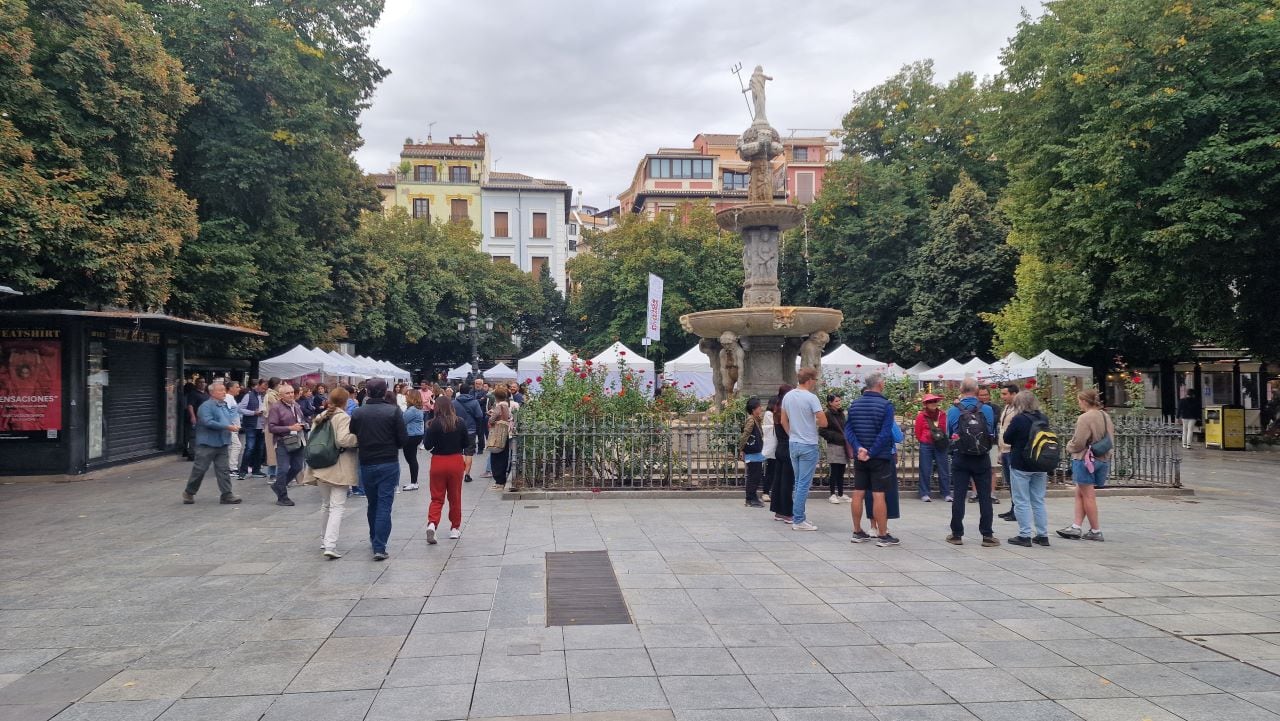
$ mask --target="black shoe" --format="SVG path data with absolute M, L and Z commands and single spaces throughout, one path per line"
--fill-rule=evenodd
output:
M 1046 536 L 1037 536 L 1032 539 L 1032 542 L 1036 545 L 1047 547 L 1050 546 L 1049 538 Z
M 746 507 L 756 508 L 760 508 L 764 506 L 764 504 L 756 499 L 752 501 L 747 501 L 745 504 Z
M 994 536 L 984 536 L 981 545 L 984 547 L 997 547 L 1001 545 L 999 540 Z
M 968 496 L 968 503 L 977 503 L 978 500 L 976 496 L 972 495 Z
M 1032 547 L 1032 539 L 1027 537 L 1016 536 L 1008 539 L 1007 543 L 1014 545 L 1025 547 Z
M 876 540 L 876 538 L 862 531 L 853 531 L 851 538 L 851 543 L 863 543 L 869 541 Z
M 380 551 L 373 554 L 373 561 L 383 561 L 385 560 L 390 556 L 384 551 Z
M 241 498 L 232 494 L 228 494 L 220 497 L 220 504 L 238 504 L 242 502 Z
M 286 497 L 287 498 L 281 498 L 277 500 L 276 505 L 281 506 L 287 506 L 291 507 L 296 505 L 292 500 Z
M 1016 515 L 1012 512 L 1008 512 L 999 514 L 999 518 L 1005 521 L 1016 522 Z
M 473 481 L 472 477 L 468 474 L 464 476 L 464 482 L 469 483 Z

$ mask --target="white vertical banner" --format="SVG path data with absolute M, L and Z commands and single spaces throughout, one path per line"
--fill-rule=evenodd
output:
M 648 276 L 648 298 L 646 314 L 646 323 L 645 338 L 659 341 L 661 328 L 661 314 L 663 291 L 663 279 L 651 273 Z

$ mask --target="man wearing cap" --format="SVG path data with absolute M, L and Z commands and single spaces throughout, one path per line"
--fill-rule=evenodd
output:
M 914 423 L 914 433 L 919 443 L 920 451 L 920 477 L 918 489 L 921 502 L 931 502 L 930 486 L 935 465 L 938 472 L 940 490 L 949 504 L 952 500 L 949 457 L 948 453 L 949 437 L 946 414 L 940 411 L 941 396 L 934 394 L 926 394 L 923 398 L 923 410 L 918 413 Z
M 358 437 L 359 477 L 367 498 L 367 515 L 374 561 L 388 559 L 387 544 L 391 530 L 391 514 L 396 490 L 399 484 L 401 450 L 407 443 L 407 432 L 400 409 L 394 401 L 386 401 L 386 381 L 375 377 L 365 384 L 366 400 L 352 415 L 349 429 Z

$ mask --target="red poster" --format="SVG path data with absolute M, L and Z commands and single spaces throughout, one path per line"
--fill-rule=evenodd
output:
M 35 438 L 57 438 L 62 428 L 61 348 L 60 331 L 44 329 L 0 329 L 0 439 Z

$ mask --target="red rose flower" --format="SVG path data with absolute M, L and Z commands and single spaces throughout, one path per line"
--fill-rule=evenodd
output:
M 592 365 L 593 363 L 594 362 L 590 359 L 586 359 L 588 360 L 585 360 L 585 363 L 588 367 Z
M 627 354 L 626 351 L 619 351 L 619 353 L 617 353 L 621 356 L 625 356 Z
M 525 382 L 526 384 L 531 383 L 533 379 L 527 378 L 526 377 Z
M 1036 379 L 1030 379 L 1024 384 L 1024 388 L 1029 389 L 1034 389 L 1036 386 Z
M 1132 378 L 1132 382 L 1136 384 L 1142 382 L 1142 379 L 1140 375 L 1134 375 Z
M 585 373 L 582 373 L 578 376 L 582 379 L 586 379 L 588 378 L 588 374 L 584 372 Z
M 537 376 L 539 377 L 536 377 L 536 381 L 539 383 L 541 383 L 543 379 L 541 376 Z
M 860 368 L 863 366 L 860 364 L 856 364 L 856 366 L 854 367 Z

